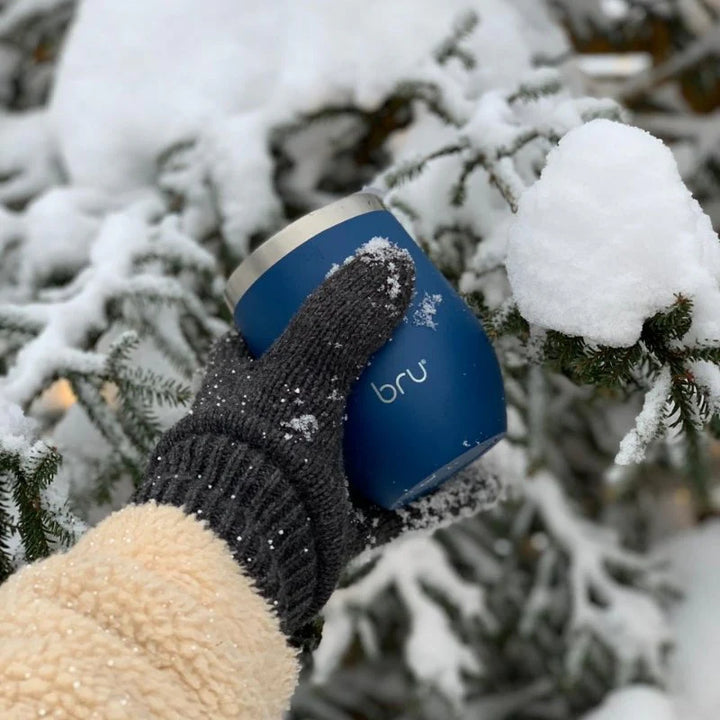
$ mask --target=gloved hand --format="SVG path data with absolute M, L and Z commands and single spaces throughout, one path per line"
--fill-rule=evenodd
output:
M 382 251 L 361 249 L 356 258 L 339 269 L 308 298 L 280 338 L 261 358 L 254 360 L 235 330 L 220 338 L 210 355 L 204 380 L 190 414 L 164 435 L 150 461 L 145 482 L 136 494 L 136 502 L 152 500 L 177 505 L 207 521 L 253 577 L 262 593 L 275 605 L 285 632 L 292 634 L 318 612 L 334 589 L 343 565 L 359 551 L 381 545 L 405 531 L 431 527 L 486 507 L 494 498 L 498 483 L 475 472 L 463 473 L 434 494 L 398 511 L 384 510 L 363 499 L 350 496 L 342 465 L 342 430 L 347 396 L 372 355 L 388 340 L 408 308 L 413 291 L 414 267 L 408 252 L 389 244 Z

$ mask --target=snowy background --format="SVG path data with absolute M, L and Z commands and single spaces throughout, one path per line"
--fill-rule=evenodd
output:
M 712 675 L 720 660 L 720 535 L 716 437 L 720 432 L 720 121 L 720 5 L 709 0 L 323 0 L 252 2 L 241 0 L 6 0 L 0 3 L 0 490 L 0 573 L 64 545 L 126 500 L 159 431 L 183 413 L 208 345 L 229 323 L 221 298 L 223 280 L 249 251 L 291 218 L 371 184 L 485 322 L 503 367 L 509 404 L 509 437 L 477 466 L 501 479 L 504 497 L 486 514 L 435 535 L 407 538 L 362 568 L 353 568 L 328 605 L 322 642 L 308 660 L 292 713 L 297 720 L 468 718 L 710 719 L 720 715 L 720 690 Z

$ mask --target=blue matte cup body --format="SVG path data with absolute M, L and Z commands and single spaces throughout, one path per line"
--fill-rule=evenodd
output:
M 348 400 L 344 437 L 344 459 L 347 478 L 354 489 L 382 507 L 395 510 L 438 486 L 493 446 L 506 433 L 506 411 L 501 373 L 493 348 L 475 315 L 388 209 L 374 209 L 339 222 L 312 235 L 262 273 L 244 292 L 234 306 L 234 319 L 252 354 L 259 358 L 287 326 L 308 295 L 324 281 L 333 264 L 341 264 L 372 238 L 383 238 L 408 250 L 414 260 L 416 271 L 416 291 L 406 316 L 388 343 L 376 353 L 354 387 Z

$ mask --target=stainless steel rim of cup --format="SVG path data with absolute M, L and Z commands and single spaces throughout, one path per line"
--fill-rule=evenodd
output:
M 322 232 L 342 222 L 367 213 L 386 209 L 380 197 L 372 193 L 362 192 L 344 198 L 312 212 L 300 218 L 268 239 L 255 250 L 237 267 L 228 280 L 225 289 L 225 298 L 232 313 L 237 303 L 255 281 L 276 263 L 305 242 Z

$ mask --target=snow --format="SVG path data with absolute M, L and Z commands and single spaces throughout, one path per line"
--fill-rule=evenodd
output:
M 401 290 L 401 286 L 398 278 L 396 275 L 392 275 L 387 278 L 388 292 L 391 299 L 396 299 L 399 297 Z M 393 270 L 394 266 L 391 262 L 388 269 Z
M 25 453 L 29 451 L 33 443 L 32 439 L 37 429 L 37 423 L 31 418 L 25 416 L 20 406 L 8 400 L 0 393 L 0 451 L 5 451 L 11 453 Z
M 242 257 L 248 253 L 247 243 L 250 236 L 265 226 L 269 219 L 279 218 L 282 214 L 279 200 L 273 188 L 273 161 L 267 149 L 269 141 L 265 118 L 260 113 L 246 113 L 234 117 L 217 119 L 206 128 L 199 149 L 208 178 L 218 192 L 223 234 L 226 241 L 238 256 Z
M 200 126 L 215 117 L 257 104 L 267 93 L 277 69 L 279 54 L 266 51 L 276 44 L 275 32 L 280 18 L 281 2 L 253 13 L 252 22 L 248 22 L 249 5 L 240 13 L 234 0 L 210 0 L 199 5 L 193 0 L 178 0 L 170 13 L 162 0 L 118 3 L 111 0 L 90 0 L 81 4 L 58 69 L 51 107 L 52 123 L 60 144 L 61 154 L 73 182 L 122 192 L 152 182 L 157 157 L 172 144 L 195 136 Z
M 670 623 L 674 638 L 674 646 L 670 658 L 670 668 L 666 692 L 647 686 L 631 686 L 618 690 L 606 697 L 599 708 L 584 716 L 583 720 L 714 720 L 720 715 L 720 688 L 717 682 L 717 668 L 720 664 L 720 625 L 717 621 L 717 610 L 720 605 L 720 522 L 714 520 L 663 542 L 654 550 L 654 557 L 659 561 L 669 561 L 673 576 L 682 592 L 682 598 L 670 609 Z
M 196 144 L 194 181 L 183 188 L 193 197 L 193 207 L 186 210 L 187 229 L 208 227 L 207 217 L 217 211 L 233 255 L 246 255 L 248 233 L 276 226 L 280 210 L 273 186 L 271 132 L 325 106 L 378 107 L 403 80 L 440 81 L 449 90 L 454 77 L 456 88 L 445 101 L 460 108 L 485 90 L 507 86 L 532 69 L 536 53 L 548 54 L 565 45 L 560 30 L 549 21 L 546 11 L 525 0 L 447 0 L 439 5 L 435 0 L 347 0 L 340 5 L 329 0 L 311 0 L 301 3 L 281 0 L 261 6 L 235 0 L 177 0 L 170 11 L 163 0 L 121 3 L 110 0 L 89 0 L 80 5 L 57 71 L 49 112 L 49 134 L 72 184 L 121 193 L 153 185 L 158 175 L 158 160 L 174 147 Z M 481 21 L 461 45 L 478 59 L 475 68 L 465 77 L 453 59 L 440 69 L 432 54 L 450 34 L 455 23 L 470 12 L 477 14 Z M 314 172 L 310 157 L 323 158 L 328 146 L 327 140 L 311 154 L 306 151 L 296 176 Z M 347 32 L 348 19 L 362 21 L 362 33 Z M 210 202 L 204 183 L 217 192 L 219 203 Z
M 359 247 L 354 254 L 346 257 L 342 264 L 344 266 L 350 263 L 357 257 L 362 261 L 368 263 L 380 262 L 385 264 L 389 273 L 387 280 L 387 291 L 390 298 L 394 300 L 400 296 L 401 288 L 400 278 L 395 261 L 402 259 L 411 259 L 408 251 L 391 242 L 386 238 L 374 237 Z M 330 269 L 325 275 L 326 279 L 332 276 L 341 266 L 337 264 L 333 264 Z
M 325 622 L 322 641 L 314 656 L 314 682 L 322 682 L 336 669 L 355 636 L 356 625 L 353 619 L 361 608 L 367 609 L 390 587 L 394 587 L 403 603 L 407 606 L 411 624 L 404 650 L 408 666 L 419 681 L 437 688 L 458 704 L 464 695 L 463 674 L 481 674 L 482 669 L 475 654 L 452 630 L 448 616 L 424 589 L 430 587 L 448 599 L 465 620 L 490 621 L 482 589 L 463 580 L 450 564 L 442 548 L 428 536 L 410 536 L 396 541 L 385 550 L 371 571 L 349 587 L 336 590 L 323 610 Z M 368 652 L 372 653 L 375 643 L 372 629 L 368 627 L 358 636 Z
M 21 261 L 19 282 L 23 285 L 38 286 L 51 274 L 61 269 L 68 271 L 77 269 L 87 262 L 90 247 L 101 225 L 101 217 L 114 206 L 113 200 L 101 192 L 83 188 L 55 188 L 43 194 L 30 204 L 23 217 L 25 239 Z
M 386 263 L 394 259 L 408 258 L 410 253 L 391 242 L 386 238 L 376 236 L 359 247 L 355 254 L 365 262 L 381 262 Z M 345 260 L 345 264 L 352 260 L 353 255 Z
M 661 141 L 642 130 L 599 118 L 569 132 L 549 155 L 540 180 L 523 194 L 515 222 L 509 228 L 507 267 L 509 278 L 520 312 L 535 325 L 611 346 L 630 346 L 638 340 L 644 320 L 671 305 L 679 292 L 695 301 L 694 322 L 688 339 L 709 340 L 720 338 L 720 244 L 708 218 L 682 182 L 672 153 Z
M 17 115 L 13 114 L 0 113 L 0 177 L 5 179 L 0 186 L 0 202 L 5 203 L 22 202 L 61 181 L 61 172 L 55 156 L 55 147 L 48 117 L 44 111 L 36 111 Z
M 669 367 L 664 367 L 651 389 L 646 395 L 642 410 L 638 415 L 635 422 L 635 427 L 621 440 L 619 449 L 614 462 L 619 465 L 627 465 L 640 462 L 644 459 L 647 446 L 660 433 L 665 415 L 667 403 L 671 388 L 671 375 Z
M 669 689 L 675 697 L 679 711 L 678 718 L 685 720 L 713 720 L 720 716 L 720 686 L 717 681 L 717 669 L 720 665 L 720 624 L 717 619 L 720 605 L 720 522 L 714 520 L 669 540 L 655 550 L 658 558 L 668 558 L 684 597 L 671 610 L 670 618 L 675 637 L 675 646 L 671 659 Z
M 612 528 L 595 526 L 575 512 L 568 499 L 564 496 L 557 480 L 546 471 L 540 471 L 527 481 L 523 489 L 543 519 L 552 536 L 568 555 L 572 606 L 571 623 L 572 633 L 567 661 L 570 677 L 581 671 L 586 636 L 594 636 L 613 652 L 618 662 L 617 679 L 621 684 L 632 678 L 639 666 L 654 678 L 661 678 L 664 654 L 672 639 L 671 630 L 666 617 L 657 602 L 645 590 L 667 582 L 667 578 L 658 567 L 647 558 L 623 548 Z M 620 574 L 634 578 L 631 583 L 619 581 L 611 569 Z M 537 615 L 546 608 L 529 603 L 532 614 Z
M 471 140 L 474 146 L 491 155 L 496 154 L 498 149 L 512 145 L 517 134 L 517 126 L 514 120 L 514 114 L 505 97 L 505 93 L 498 91 L 488 91 L 479 98 L 468 121 L 463 127 L 463 136 Z M 553 71 L 543 70 L 546 78 L 548 71 L 554 77 Z
M 717 682 L 717 668 L 720 664 L 720 625 L 717 621 L 717 610 L 720 605 L 720 522 L 715 520 L 665 541 L 655 549 L 654 556 L 659 561 L 669 561 L 673 575 L 682 591 L 682 597 L 670 610 L 670 623 L 674 638 L 674 646 L 670 658 L 670 669 L 666 692 L 647 686 L 631 686 L 618 690 L 606 697 L 600 707 L 584 716 L 583 720 L 714 720 L 720 715 L 720 688 Z
M 650 686 L 634 685 L 614 691 L 606 697 L 599 708 L 583 716 L 582 720 L 693 720 L 689 717 L 677 715 L 671 699 L 659 689 Z
M 427 327 L 435 331 L 439 325 L 436 320 L 437 310 L 437 306 L 441 303 L 443 299 L 441 294 L 431 294 L 426 292 L 419 304 L 419 307 L 413 312 L 413 324 L 417 326 Z
M 619 20 L 625 17 L 629 13 L 630 8 L 626 0 L 601 0 L 601 5 L 607 16 L 613 20 Z
M 396 0 L 391 5 L 381 0 L 348 0 L 340 5 L 329 0 L 311 0 L 301 3 L 281 0 L 262 6 L 230 0 L 176 0 L 170 13 L 164 0 L 119 3 L 112 0 L 92 0 L 82 3 L 57 74 L 51 114 L 63 158 L 74 182 L 114 190 L 126 190 L 152 182 L 157 156 L 174 143 L 196 136 L 209 121 L 262 108 L 268 117 L 290 118 L 298 112 L 309 112 L 330 100 L 370 107 L 382 101 L 399 78 L 412 73 L 450 29 L 451 18 L 472 7 L 486 18 L 476 43 L 499 56 L 513 40 L 514 24 L 506 22 L 502 33 L 493 32 L 493 25 L 500 25 L 515 13 L 497 0 L 447 0 L 440 8 L 434 0 Z M 530 64 L 529 51 L 518 41 L 513 53 L 495 66 L 511 73 L 518 56 L 525 66 Z M 353 18 L 363 19 L 363 33 L 339 32 Z M 372 52 L 367 51 L 368 38 L 372 38 Z M 255 152 L 243 142 L 244 151 Z
M 40 323 L 40 332 L 21 349 L 15 362 L 7 374 L 0 379 L 0 391 L 13 401 L 22 404 L 29 403 L 42 389 L 48 379 L 70 368 L 85 373 L 103 370 L 104 355 L 77 349 L 84 346 L 86 335 L 107 326 L 106 305 L 109 299 L 128 289 L 136 291 L 145 283 L 156 293 L 161 291 L 163 281 L 169 293 L 177 286 L 171 278 L 151 277 L 135 272 L 134 259 L 144 251 L 151 251 L 148 226 L 138 212 L 129 211 L 107 216 L 89 253 L 89 266 L 77 277 L 69 297 L 63 297 L 52 303 L 39 303 L 23 306 L 23 311 L 34 315 Z
M 280 422 L 280 426 L 289 428 L 298 433 L 308 442 L 312 441 L 314 436 L 320 428 L 316 417 L 311 414 L 304 414 L 304 415 L 294 418 L 289 421 Z M 289 433 L 285 435 L 285 439 L 289 439 L 293 436 Z
M 25 415 L 21 407 L 11 401 L 0 390 L 0 454 L 7 453 L 15 456 L 21 466 L 32 465 L 35 457 L 48 451 L 46 443 L 37 439 L 40 427 L 34 419 Z M 58 523 L 73 536 L 78 537 L 86 529 L 86 525 L 71 513 L 68 505 L 69 487 L 67 480 L 57 476 L 41 493 L 42 506 L 53 512 Z M 4 538 L 9 557 L 16 566 L 24 562 L 24 550 L 20 535 L 17 529 Z M 19 521 L 19 512 L 13 497 L 7 496 L 5 504 L 5 509 L 15 523 Z
M 697 384 L 707 393 L 710 404 L 714 413 L 720 413 L 720 367 L 707 361 L 698 361 L 691 364 L 692 371 Z
M 409 253 L 404 249 L 392 243 L 387 238 L 375 237 L 368 242 L 362 245 L 355 254 L 365 262 L 381 262 L 385 264 L 389 273 L 387 280 L 387 291 L 390 298 L 394 300 L 398 298 L 402 289 L 399 275 L 395 261 L 402 258 L 406 260 L 410 258 Z
M 57 268 L 82 269 L 68 286 L 42 290 L 40 301 L 22 307 L 41 327 L 36 338 L 27 342 L 1 388 L 14 402 L 27 403 L 59 369 L 100 370 L 105 356 L 84 350 L 87 338 L 108 329 L 107 300 L 133 291 L 183 300 L 188 314 L 199 301 L 182 283 L 149 269 L 172 257 L 184 268 L 214 270 L 213 259 L 194 238 L 208 240 L 215 251 L 218 234 L 235 256 L 247 253 L 249 235 L 280 221 L 283 211 L 274 182 L 273 131 L 320 107 L 353 105 L 373 110 L 393 92 L 400 80 L 438 80 L 458 127 L 445 127 L 418 102 L 412 124 L 389 140 L 391 160 L 412 160 L 459 138 L 467 144 L 463 153 L 431 163 L 416 183 L 384 194 L 386 201 L 420 209 L 418 221 L 403 219 L 416 237 L 433 242 L 441 225 L 455 225 L 483 238 L 472 265 L 478 274 L 496 272 L 495 282 L 484 278 L 482 290 L 493 306 L 511 299 L 501 268 L 506 257 L 508 200 L 521 202 L 521 215 L 545 227 L 524 208 L 526 192 L 551 138 L 581 124 L 587 116 L 613 110 L 609 102 L 574 99 L 563 93 L 516 98 L 518 86 L 539 88 L 558 81 L 554 70 L 533 71 L 537 55 L 558 55 L 563 36 L 537 0 L 363 0 L 254 3 L 235 0 L 114 2 L 110 0 L 83 0 L 59 68 L 49 112 L 0 117 L 0 172 L 12 178 L 0 187 L 0 201 L 33 199 L 26 211 L 6 215 L 0 249 L 7 238 L 20 236 L 22 286 L 38 285 Z M 433 538 L 415 536 L 387 551 L 369 574 L 331 599 L 316 671 L 330 673 L 357 633 L 368 654 L 379 646 L 364 610 L 391 585 L 410 611 L 406 662 L 416 677 L 458 700 L 466 686 L 463 675 L 482 673 L 476 654 L 461 638 L 428 586 L 447 597 L 465 619 L 489 623 L 481 589 L 462 579 Z M 549 534 L 534 538 L 538 547 L 558 544 L 567 557 L 576 612 L 568 632 L 588 630 L 609 638 L 624 670 L 640 662 L 654 671 L 668 628 L 650 596 L 612 576 L 609 565 L 649 586 L 652 575 L 640 557 L 622 551 L 614 536 L 580 519 L 551 476 L 526 482 L 526 452 L 503 442 L 484 462 L 506 480 L 511 475 L 529 512 L 541 515 Z M 495 499 L 496 484 L 480 495 L 465 475 L 417 503 L 409 523 L 430 525 L 459 496 L 466 499 L 465 515 Z M 466 72 L 455 58 L 440 67 L 431 57 L 457 17 L 469 9 L 478 11 L 479 27 L 461 43 L 478 58 L 476 67 Z M 296 175 L 302 203 L 323 198 L 316 184 L 337 143 L 323 128 L 314 135 L 318 153 L 303 148 Z M 448 197 L 459 167 L 480 149 L 488 158 L 468 182 L 469 203 L 450 209 Z M 320 429 L 314 415 L 300 415 L 285 423 L 287 437 L 311 441 Z M 24 437 L 17 407 L 0 414 L 0 438 Z M 714 304 L 698 302 L 694 332 L 711 336 Z M 421 302 L 420 318 L 425 327 L 436 328 L 440 296 L 427 295 Z M 374 237 L 361 252 L 368 260 L 393 260 L 386 240 Z M 540 616 L 550 595 L 539 585 L 528 600 L 527 624 Z M 77 421 L 83 410 L 77 404 L 62 421 L 85 442 L 88 428 Z M 183 205 L 177 217 L 156 191 L 141 195 L 147 186 L 157 186 Z M 152 318 L 162 329 L 176 321 L 174 308 L 165 308 Z M 505 154 L 537 130 L 537 139 L 523 148 L 519 162 Z M 14 4 L 23 11 L 63 0 L 33 0 Z M 613 169 L 627 185 L 638 162 Z M 585 151 L 587 182 L 602 174 Z M 400 292 L 398 275 L 390 274 L 387 291 L 392 299 Z M 636 430 L 640 439 L 649 435 L 651 409 Z M 590 601 L 594 593 L 608 597 L 607 609 Z M 703 264 L 709 279 L 715 260 L 711 251 Z M 53 501 L 60 507 L 67 491 L 58 485 Z M 713 298 L 697 282 L 695 299 Z M 676 265 L 676 275 L 691 282 L 684 266 Z M 359 18 L 362 33 L 346 30 Z M 93 442 L 93 452 L 106 452 L 106 445 Z M 587 207 L 577 211 L 577 230 Z

